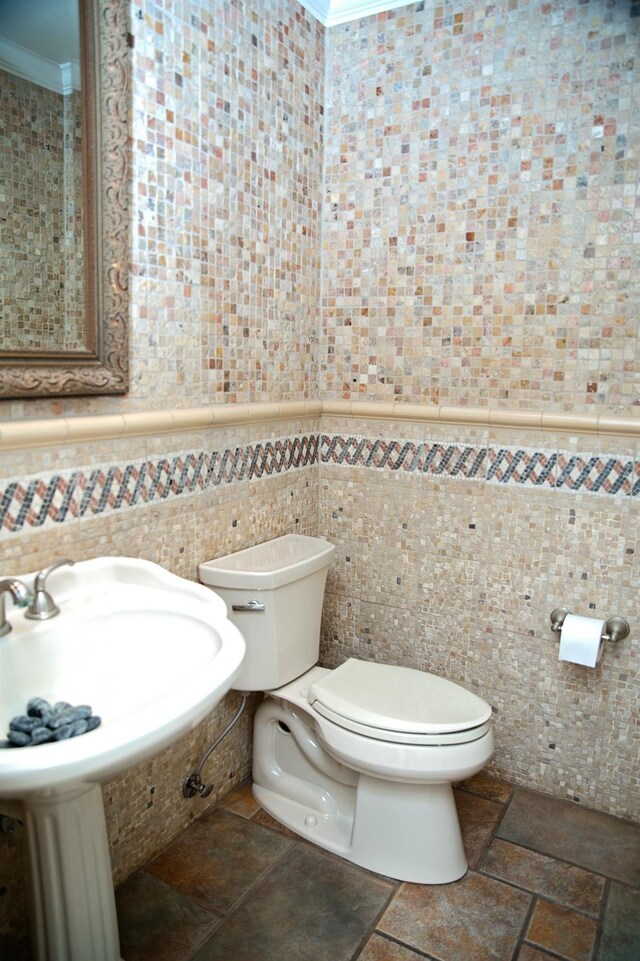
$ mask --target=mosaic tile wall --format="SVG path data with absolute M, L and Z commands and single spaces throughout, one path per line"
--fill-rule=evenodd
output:
M 83 183 L 82 130 L 82 108 L 80 92 L 75 90 L 63 98 L 64 122 L 64 252 L 66 278 L 64 294 L 64 349 L 73 349 L 87 342 L 84 278 L 84 248 Z
M 331 29 L 327 46 L 326 201 L 323 230 L 323 308 L 320 363 L 320 396 L 594 412 L 620 412 L 640 403 L 637 320 L 640 309 L 640 235 L 638 228 L 640 162 L 638 113 L 640 8 L 635 0 L 497 0 L 493 3 L 425 1 Z
M 2 71 L 0 77 L 0 174 L 3 214 L 0 236 L 0 348 L 18 350 L 33 344 L 38 349 L 50 348 L 55 342 L 57 320 L 63 316 L 65 275 L 63 210 L 64 178 L 64 98 L 52 91 Z
M 139 466 L 140 438 L 104 447 L 103 469 L 96 476 L 76 468 L 59 471 L 52 491 L 67 483 L 65 493 L 74 490 L 78 499 L 68 498 L 65 507 L 50 500 L 46 522 L 22 525 L 22 533 L 4 538 L 0 547 L 0 570 L 3 574 L 27 572 L 48 565 L 54 557 L 69 556 L 81 561 L 95 556 L 120 554 L 147 558 L 184 577 L 197 580 L 198 563 L 289 532 L 317 534 L 317 478 L 313 438 L 303 434 L 301 423 L 277 425 L 283 435 L 264 428 L 253 439 L 247 427 L 165 437 L 149 441 L 146 464 L 163 463 L 162 451 L 182 451 L 163 461 L 182 475 L 177 461 L 194 466 L 206 450 L 209 479 L 191 471 L 189 482 L 183 475 L 183 490 L 169 481 L 160 489 L 148 471 L 141 471 L 145 486 L 127 488 L 127 463 L 116 481 L 117 470 L 108 470 L 122 448 L 134 467 Z M 250 773 L 251 711 L 207 763 L 204 778 L 216 786 L 209 801 L 181 799 L 181 785 L 211 741 L 224 727 L 237 706 L 237 696 L 231 693 L 206 721 L 158 757 L 108 782 L 104 790 L 112 862 L 116 883 L 155 854 L 189 822 Z M 0 836 L 0 949 L 5 937 L 15 938 L 26 926 L 25 889 L 23 871 L 23 836 Z M 96 492 L 116 483 L 130 492 L 116 507 L 115 497 L 101 499 Z M 76 509 L 89 487 L 94 491 L 84 511 Z M 55 464 L 58 453 L 44 450 L 41 455 Z M 42 490 L 33 489 L 33 498 L 41 498 Z M 100 452 L 94 451 L 94 462 L 100 463 Z M 12 608 L 10 618 L 23 616 Z
M 132 145 L 131 388 L 129 396 L 0 402 L 0 420 L 120 412 L 228 401 L 303 399 L 317 395 L 317 353 L 320 265 L 324 28 L 290 0 L 134 2 L 130 6 L 132 49 Z M 76 477 L 67 503 L 55 481 L 43 526 L 24 525 L 23 533 L 0 544 L 0 571 L 34 570 L 65 554 L 80 559 L 111 552 L 144 556 L 185 577 L 195 578 L 198 562 L 289 531 L 317 532 L 317 483 L 313 467 L 306 470 L 287 443 L 309 430 L 309 424 L 279 424 L 276 429 L 199 432 L 3 454 L 0 475 L 21 484 L 59 472 L 61 485 Z M 207 722 L 157 760 L 108 785 L 105 792 L 114 875 L 118 881 L 162 847 L 188 821 L 249 772 L 250 722 L 243 723 L 206 770 L 217 786 L 209 802 L 176 802 L 182 780 L 236 705 L 231 695 Z M 132 510 L 113 511 L 113 500 L 79 495 L 120 480 L 108 470 L 115 465 L 159 464 L 183 453 L 242 450 L 244 456 L 259 443 L 267 456 L 263 464 L 243 461 L 245 473 L 215 474 L 190 498 L 159 498 Z M 0 898 L 0 933 L 25 924 L 20 840 L 0 838 L 5 895 Z M 129 474 L 119 490 L 125 503 L 145 497 Z M 103 0 L 115 6 L 129 7 L 127 0 Z
M 425 669 L 457 681 L 484 697 L 493 706 L 497 747 L 492 769 L 507 779 L 640 822 L 640 627 L 637 603 L 640 558 L 637 531 L 640 449 L 608 437 L 607 443 L 528 432 L 514 439 L 513 432 L 417 425 L 409 434 L 406 426 L 324 419 L 320 449 L 320 533 L 337 546 L 337 555 L 329 576 L 323 626 L 323 662 L 334 667 L 348 655 Z M 594 670 L 558 661 L 558 643 L 549 626 L 549 614 L 558 605 L 590 617 L 624 616 L 631 625 L 631 637 L 615 646 L 607 646 L 600 664 Z M 495 465 L 509 461 L 519 469 L 498 470 Z
M 315 393 L 322 154 L 323 28 L 298 5 L 287 0 L 234 3 L 218 0 L 177 5 L 171 0 L 151 4 L 138 0 L 133 4 L 135 41 L 134 110 L 136 218 L 134 311 L 140 328 L 149 327 L 145 344 L 146 364 L 133 395 L 165 402 L 168 395 L 181 405 L 223 400 L 240 401 L 302 398 Z

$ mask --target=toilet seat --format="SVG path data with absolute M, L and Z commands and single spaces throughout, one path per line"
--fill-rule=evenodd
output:
M 400 744 L 423 745 L 454 745 L 476 740 L 488 732 L 491 715 L 491 706 L 473 693 L 450 681 L 425 672 L 407 668 L 362 661 L 352 658 L 309 685 L 308 702 L 318 714 L 344 729 L 377 740 Z

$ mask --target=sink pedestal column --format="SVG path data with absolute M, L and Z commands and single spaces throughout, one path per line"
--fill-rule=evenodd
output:
M 120 961 L 120 954 L 115 903 L 101 787 L 97 785 L 79 785 L 75 789 L 43 796 L 32 796 L 24 801 L 25 825 L 29 852 L 32 901 L 32 945 L 36 961 Z

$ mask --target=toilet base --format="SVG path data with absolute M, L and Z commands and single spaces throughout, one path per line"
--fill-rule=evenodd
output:
M 399 797 L 395 790 L 391 799 L 385 796 L 388 789 L 399 787 L 388 782 L 363 777 L 358 787 L 358 815 L 354 830 L 354 816 L 344 812 L 329 816 L 257 784 L 253 784 L 253 794 L 265 811 L 295 833 L 363 868 L 388 877 L 408 882 L 433 885 L 450 883 L 463 877 L 468 867 L 461 836 L 452 791 L 449 785 L 409 786 L 412 797 Z
M 301 836 L 361 867 L 392 878 L 421 884 L 441 884 L 453 882 L 465 874 L 467 865 L 451 783 L 420 784 L 391 781 L 352 771 L 330 757 L 319 743 L 309 718 L 300 711 L 274 698 L 266 698 L 256 714 L 254 743 L 253 794 L 263 808 L 277 820 Z

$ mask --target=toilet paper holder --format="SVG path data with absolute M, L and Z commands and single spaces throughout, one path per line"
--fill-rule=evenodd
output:
M 606 620 L 601 638 L 604 641 L 609 641 L 616 642 L 625 639 L 630 633 L 630 628 L 628 623 L 623 617 L 615 616 Z M 565 619 L 571 612 L 565 608 L 555 608 L 550 614 L 551 630 L 559 636 Z

